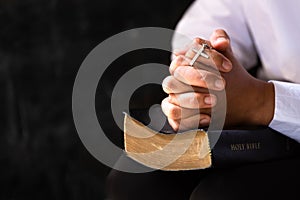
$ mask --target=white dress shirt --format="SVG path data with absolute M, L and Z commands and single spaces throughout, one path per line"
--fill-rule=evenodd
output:
M 268 126 L 299 142 L 300 142 L 300 48 L 300 0 L 277 1 L 273 0 L 195 0 L 184 14 L 176 27 L 176 32 L 186 35 L 191 39 L 198 37 L 208 39 L 214 29 L 220 28 L 224 29 L 230 36 L 232 47 L 235 55 L 244 67 L 248 69 L 257 65 L 258 61 L 257 56 L 259 56 L 262 66 L 262 70 L 258 73 L 261 78 L 272 82 L 275 87 L 275 110 L 273 119 Z M 175 35 L 173 39 L 173 48 L 175 49 L 182 45 L 183 40 Z

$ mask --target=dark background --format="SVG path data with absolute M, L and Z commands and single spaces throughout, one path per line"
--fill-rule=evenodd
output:
M 72 116 L 72 92 L 75 76 L 83 60 L 94 47 L 112 35 L 133 28 L 148 26 L 174 28 L 177 22 L 193 0 L 134 0 L 128 1 L 100 0 L 0 0 L 0 87 L 1 91 L 0 114 L 1 131 L 0 138 L 0 199 L 90 199 L 105 199 L 105 179 L 111 168 L 103 165 L 91 156 L 82 144 L 75 129 Z M 116 70 L 124 65 L 131 66 L 152 61 L 168 64 L 169 60 L 169 53 L 149 50 L 121 58 L 115 63 L 116 67 L 108 70 L 102 80 L 105 87 L 99 89 L 97 93 L 97 110 L 103 114 L 100 121 L 105 125 L 105 130 L 113 134 L 109 136 L 114 143 L 121 145 L 122 134 L 108 116 L 105 120 L 105 114 L 111 115 L 106 106 L 110 103 L 109 92 L 113 84 L 124 71 Z M 140 98 L 140 103 L 133 103 L 133 107 L 145 106 L 161 99 L 163 95 L 159 87 L 144 87 L 136 96 Z M 152 95 L 152 102 L 147 102 Z

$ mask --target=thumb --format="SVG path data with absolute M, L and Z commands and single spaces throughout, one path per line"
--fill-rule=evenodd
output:
M 215 49 L 224 53 L 230 53 L 231 51 L 230 39 L 228 35 L 225 31 L 226 30 L 220 29 L 216 29 L 212 34 L 210 38 L 210 41 L 212 45 Z

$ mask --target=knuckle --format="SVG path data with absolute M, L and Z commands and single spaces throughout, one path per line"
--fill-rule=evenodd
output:
M 169 118 L 176 119 L 180 118 L 181 113 L 180 109 L 176 106 L 175 105 L 171 105 L 169 109 L 169 110 L 168 114 Z
M 186 56 L 180 55 L 176 57 L 171 63 L 169 69 L 170 73 L 173 74 L 174 70 L 179 66 L 183 66 L 188 65 L 188 63 L 185 57 Z
M 198 37 L 197 37 L 193 39 L 193 43 L 199 44 L 201 41 L 202 40 Z
M 178 119 L 181 115 L 181 111 L 180 107 L 177 106 L 171 103 L 170 104 L 169 98 L 165 98 L 162 102 L 162 110 L 163 112 L 168 118 L 173 119 Z
M 198 96 L 200 96 L 196 93 L 193 93 L 193 95 L 190 99 L 189 97 L 189 105 L 192 107 L 199 107 L 199 101 Z
M 167 93 L 171 93 L 174 87 L 174 81 L 172 76 L 169 76 L 165 78 L 162 83 L 163 90 Z
M 178 63 L 183 63 L 181 62 L 185 61 L 185 56 L 183 55 L 179 55 L 179 57 L 178 55 L 176 59 Z
M 209 73 L 208 71 L 201 70 L 203 71 L 200 71 L 200 80 L 204 81 L 205 83 L 206 81 L 207 80 L 209 76 L 208 77 Z
M 202 100 L 203 96 L 201 93 L 194 93 L 194 98 L 196 102 L 197 100 L 197 104 L 198 103 Z
M 168 121 L 172 128 L 176 131 L 180 130 L 179 129 L 179 122 L 175 120 L 168 118 Z
M 169 102 L 174 104 L 177 105 L 178 105 L 177 98 L 177 97 L 174 93 L 170 93 L 169 96 Z
M 179 64 L 182 59 L 182 55 L 179 55 L 174 58 L 176 59 L 173 59 L 171 63 L 171 67 L 175 67 L 175 66 L 179 65 Z

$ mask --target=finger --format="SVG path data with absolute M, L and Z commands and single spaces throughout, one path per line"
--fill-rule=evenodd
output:
M 172 128 L 176 131 L 182 132 L 183 131 L 194 129 L 201 127 L 206 127 L 209 125 L 210 121 L 210 116 L 205 114 L 201 114 L 199 115 L 195 115 L 188 118 L 177 120 L 168 118 L 168 121 Z
M 169 102 L 183 108 L 192 109 L 210 108 L 216 105 L 217 100 L 215 95 L 210 94 L 198 93 L 194 92 L 190 92 L 188 93 L 174 94 L 170 94 L 169 97 Z
M 171 63 L 169 68 L 170 74 L 173 74 L 175 70 L 178 66 L 189 66 L 190 64 L 190 62 L 191 60 L 183 55 L 178 55 L 180 56 L 176 56 L 175 59 L 173 59 Z
M 201 69 L 205 69 L 209 71 L 216 70 L 224 72 L 229 72 L 232 68 L 232 64 L 230 60 L 220 53 L 212 48 L 206 48 L 202 51 L 208 56 L 208 58 L 200 55 L 197 57 L 196 62 L 192 65 L 195 67 Z M 196 44 L 189 49 L 185 55 L 185 56 L 191 60 L 192 59 L 196 56 L 197 52 L 201 50 L 203 48 L 202 45 Z
M 197 37 L 193 39 L 192 44 L 193 45 L 197 44 L 198 45 L 206 44 L 210 47 L 212 47 L 211 43 L 210 42 L 210 41 L 203 39 L 199 37 Z
M 187 44 L 186 46 L 179 48 L 174 49 L 172 53 L 172 56 L 175 57 L 181 55 L 185 55 L 187 51 L 191 48 L 192 45 L 203 43 L 206 41 L 200 38 L 194 38 L 192 42 Z
M 167 98 L 163 99 L 163 100 L 161 103 L 162 110 L 165 115 L 169 118 L 174 119 L 182 119 L 187 118 L 194 115 L 200 114 L 205 114 L 210 115 L 211 111 L 212 110 L 208 108 L 198 109 L 188 109 L 178 106 L 174 104 L 170 103 L 168 96 Z
M 172 54 L 172 62 L 170 66 L 170 69 L 171 75 L 173 70 L 175 70 L 176 66 L 182 66 L 189 65 L 191 60 L 192 59 L 187 59 L 189 58 L 185 56 L 190 49 L 201 48 L 202 43 L 203 44 L 207 44 L 210 48 L 211 46 L 211 45 L 209 41 L 196 37 L 198 38 L 194 38 L 192 42 L 181 49 L 175 49 Z
M 226 51 L 231 52 L 230 38 L 226 32 L 225 30 L 221 29 L 216 29 L 212 34 L 210 38 L 210 41 L 213 47 L 214 48 L 219 51 L 226 52 Z
M 189 44 L 183 47 L 176 49 L 173 50 L 172 55 L 175 57 L 181 55 L 185 55 L 185 54 L 191 46 L 192 44 L 193 43 L 189 43 Z
M 231 71 L 232 67 L 232 64 L 230 60 L 222 54 L 221 54 L 215 50 L 214 49 L 210 51 L 213 52 L 210 55 L 211 59 L 214 63 L 216 65 L 212 65 L 216 67 L 216 69 L 222 72 L 227 72 Z
M 186 66 L 179 66 L 181 67 L 177 67 L 174 73 L 174 77 L 178 80 L 188 85 L 189 85 L 206 88 L 219 91 L 224 89 L 225 87 L 225 80 L 220 76 L 205 70 L 201 70 Z
M 192 46 L 198 44 L 198 45 L 201 44 L 205 43 L 209 46 L 211 47 L 212 46 L 210 42 L 211 41 L 208 41 L 198 37 L 197 37 L 193 39 L 192 42 L 185 46 L 181 48 L 174 49 L 172 54 L 175 56 L 181 55 L 185 55 L 185 54 L 191 47 Z
M 181 49 L 177 49 L 173 50 L 172 57 L 173 59 L 172 60 L 178 56 L 183 55 L 185 55 L 189 48 L 190 48 L 190 44 L 189 46 L 187 46 Z
M 162 83 L 162 87 L 165 93 L 166 92 L 167 94 L 174 93 L 180 93 L 184 92 L 193 91 L 193 90 L 192 86 L 185 84 L 181 82 L 174 77 L 173 76 L 169 76 L 165 78 Z
M 167 94 L 176 93 L 176 94 L 179 93 L 194 92 L 205 93 L 209 93 L 208 89 L 204 88 L 197 87 L 189 85 L 186 84 L 178 80 L 173 76 L 169 76 L 165 78 L 162 83 L 162 87 L 165 93 L 166 92 Z
M 170 102 L 168 97 L 164 99 L 163 100 L 161 103 L 162 110 L 163 112 L 168 118 L 173 119 L 183 119 L 200 113 L 199 110 L 200 109 L 185 109 L 181 107 L 171 103 Z

